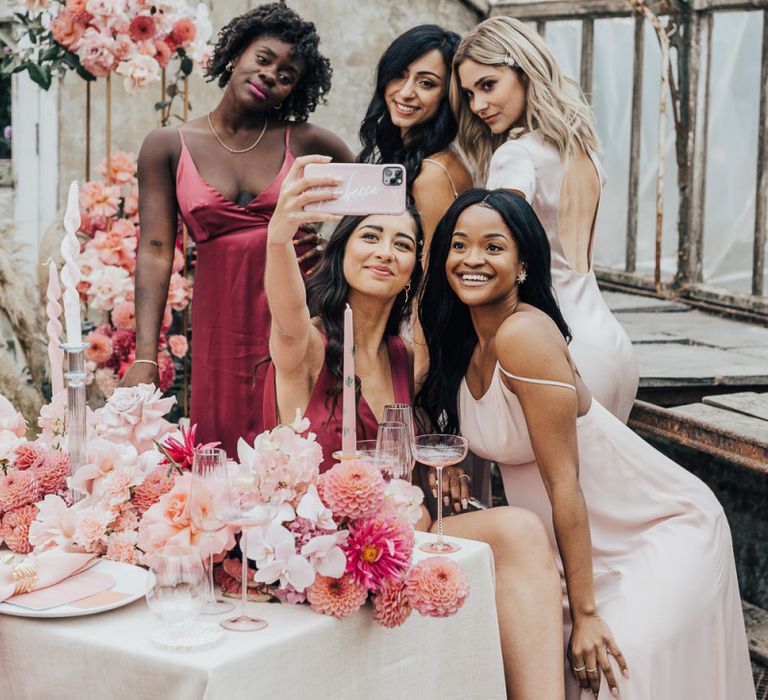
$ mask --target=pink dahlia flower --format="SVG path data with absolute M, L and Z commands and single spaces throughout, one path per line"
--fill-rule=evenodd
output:
M 156 35 L 156 25 L 154 20 L 151 16 L 143 15 L 139 15 L 132 20 L 129 26 L 129 33 L 131 38 L 136 42 L 150 40 Z
M 405 583 L 406 593 L 411 604 L 421 615 L 436 617 L 446 617 L 454 614 L 461 608 L 469 593 L 469 585 L 463 570 L 454 562 L 445 557 L 438 556 L 426 559 L 413 566 L 406 576 Z
M 69 455 L 65 452 L 56 450 L 49 452 L 41 463 L 37 465 L 33 468 L 36 477 L 41 491 L 41 495 L 53 494 L 65 488 L 67 479 L 70 475 L 70 460 Z
M 112 321 L 117 329 L 133 331 L 136 329 L 135 308 L 134 302 L 130 301 L 124 301 L 115 306 L 112 312 Z
M 38 510 L 35 505 L 25 505 L 5 513 L 2 519 L 2 537 L 9 548 L 15 552 L 25 554 L 29 553 L 32 549 L 29 539 L 29 528 L 36 515 Z
M 46 455 L 45 448 L 34 442 L 28 442 L 20 444 L 16 449 L 13 462 L 13 466 L 19 470 L 25 470 L 30 468 L 34 468 L 37 464 L 42 462 Z
M 312 608 L 317 612 L 339 618 L 346 617 L 363 605 L 366 600 L 368 592 L 366 588 L 357 583 L 352 576 L 346 574 L 339 579 L 322 576 L 317 576 L 314 583 L 306 590 L 307 598 Z
M 372 591 L 379 590 L 385 583 L 402 577 L 410 564 L 414 543 L 413 531 L 410 525 L 402 519 L 394 516 L 379 516 L 365 519 L 350 524 L 348 540 L 344 548 L 347 559 L 347 571 L 363 586 Z
M 112 342 L 110 338 L 95 331 L 91 331 L 83 340 L 91 346 L 84 351 L 85 358 L 93 361 L 98 364 L 107 362 L 113 354 L 113 349 Z
M 374 467 L 362 461 L 351 460 L 337 464 L 322 476 L 323 486 L 321 490 L 322 498 L 336 517 L 363 518 L 373 514 L 379 510 L 383 501 L 385 483 L 380 471 Z
M 402 625 L 408 618 L 412 612 L 412 608 L 405 591 L 405 583 L 403 578 L 385 584 L 373 600 L 374 609 L 373 617 L 380 624 L 388 628 L 392 628 Z
M 168 476 L 167 471 L 167 467 L 161 466 L 152 471 L 141 484 L 134 489 L 134 494 L 132 498 L 132 502 L 136 507 L 139 514 L 143 514 L 153 505 L 158 502 L 161 496 L 169 492 L 173 487 L 175 480 L 173 476 Z
M 39 499 L 40 491 L 39 486 L 34 472 L 30 470 L 19 471 L 11 470 L 6 475 L 0 476 L 0 511 L 11 511 L 22 506 L 35 503 Z

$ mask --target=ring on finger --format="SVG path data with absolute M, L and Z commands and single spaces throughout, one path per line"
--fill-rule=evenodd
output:
M 465 473 L 463 473 L 458 476 L 458 479 L 466 478 L 469 483 L 471 480 L 471 476 Z
M 585 670 L 586 668 L 586 663 L 585 665 L 578 667 L 572 667 L 572 670 L 577 673 Z
M 595 666 L 595 668 L 586 668 L 586 672 L 589 674 L 593 674 L 598 672 L 598 670 Z

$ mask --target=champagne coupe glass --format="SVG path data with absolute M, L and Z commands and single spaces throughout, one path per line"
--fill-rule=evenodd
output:
M 220 519 L 229 525 L 241 528 L 240 546 L 242 558 L 241 597 L 240 614 L 236 617 L 219 622 L 223 628 L 234 631 L 252 631 L 261 630 L 269 625 L 264 619 L 250 617 L 246 612 L 248 569 L 247 546 L 247 528 L 265 524 L 264 513 L 265 509 L 257 490 L 254 477 L 244 464 L 235 469 L 227 468 L 225 472 L 227 481 L 225 496 L 221 504 Z
M 412 448 L 412 443 L 415 437 L 415 433 L 412 408 L 409 404 L 403 403 L 385 404 L 383 415 L 383 422 L 400 422 L 404 424 L 406 434 L 405 447 L 409 468 L 403 478 L 410 480 L 416 461 Z
M 146 599 L 150 611 L 165 624 L 153 634 L 152 640 L 160 646 L 179 651 L 191 650 L 215 644 L 223 636 L 219 627 L 195 621 L 204 604 L 206 595 L 205 571 L 197 548 L 189 546 L 167 546 L 147 555 L 150 571 Z
M 376 458 L 377 440 L 358 440 L 357 443 L 356 449 L 359 459 L 367 463 L 375 466 L 377 465 Z
M 228 612 L 235 606 L 231 603 L 216 599 L 213 572 L 214 535 L 228 526 L 220 518 L 220 501 L 227 496 L 227 463 L 225 450 L 217 448 L 207 448 L 195 451 L 193 460 L 190 502 L 190 519 L 196 529 L 207 534 L 209 555 L 208 560 L 208 584 L 206 600 L 202 610 L 202 614 L 216 614 Z
M 401 422 L 381 422 L 378 427 L 376 451 L 376 463 L 386 481 L 390 481 L 393 478 L 404 478 L 408 473 L 409 450 L 406 449 L 406 445 L 409 440 L 406 434 L 406 425 Z
M 427 434 L 414 438 L 413 449 L 417 462 L 433 467 L 437 470 L 437 486 L 438 536 L 437 540 L 420 546 L 421 550 L 432 553 L 442 554 L 451 553 L 459 550 L 461 546 L 443 541 L 443 520 L 442 513 L 443 495 L 442 474 L 444 467 L 453 465 L 463 460 L 466 455 L 468 447 L 467 440 L 457 435 L 443 434 Z

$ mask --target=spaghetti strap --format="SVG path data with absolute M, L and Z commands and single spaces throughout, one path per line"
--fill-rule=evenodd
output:
M 539 379 L 529 378 L 513 374 L 507 371 L 500 365 L 499 366 L 500 371 L 506 376 L 520 381 L 538 384 L 556 386 L 576 391 L 576 387 L 571 384 L 554 380 Z
M 179 135 L 182 147 L 186 148 L 185 140 L 183 136 L 183 134 L 181 128 L 178 128 L 177 131 Z
M 285 145 L 286 153 L 290 151 L 290 124 L 286 124 L 285 137 Z
M 436 160 L 425 158 L 423 162 L 431 163 L 441 168 L 445 173 L 450 183 L 454 198 L 455 199 L 459 196 L 455 186 L 454 182 L 451 176 L 449 171 L 445 165 Z

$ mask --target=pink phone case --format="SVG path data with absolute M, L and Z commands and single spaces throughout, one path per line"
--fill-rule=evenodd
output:
M 308 164 L 304 171 L 305 177 L 312 178 L 332 177 L 342 180 L 338 187 L 343 191 L 338 199 L 306 205 L 305 211 L 349 215 L 386 214 L 402 214 L 406 208 L 406 178 L 404 166 L 397 164 L 384 164 L 331 163 L 327 164 Z

